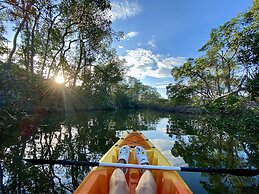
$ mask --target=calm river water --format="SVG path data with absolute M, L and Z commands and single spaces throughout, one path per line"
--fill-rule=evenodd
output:
M 32 126 L 26 128 L 23 124 L 9 129 L 11 133 L 0 136 L 0 152 L 1 166 L 0 181 L 2 193 L 71 193 L 80 183 L 90 170 L 88 167 L 48 166 L 49 165 L 33 166 L 22 161 L 22 158 L 35 158 L 81 160 L 98 161 L 102 156 L 127 130 L 136 129 L 143 131 L 144 135 L 152 141 L 168 159 L 176 166 L 227 168 L 259 168 L 259 155 L 258 118 L 240 118 L 236 119 L 226 116 L 195 116 L 147 111 L 119 110 L 121 111 L 107 111 L 83 112 L 62 116 L 58 114 L 53 114 L 44 119 L 36 128 Z M 246 177 L 217 174 L 180 172 L 180 174 L 194 193 L 259 193 L 259 177 Z

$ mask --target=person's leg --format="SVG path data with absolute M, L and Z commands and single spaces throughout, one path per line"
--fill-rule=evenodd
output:
M 142 175 L 136 188 L 136 194 L 155 194 L 156 192 L 156 184 L 152 174 L 150 170 L 147 170 L 141 169 Z M 134 150 L 136 159 L 137 159 L 139 165 L 148 165 L 149 163 L 146 151 L 143 147 L 139 146 L 136 146 Z
M 150 170 L 146 170 L 142 176 L 141 177 L 135 191 L 136 191 L 136 194 L 156 194 L 156 184 L 152 174 Z
M 110 179 L 109 192 L 109 194 L 127 194 L 129 193 L 129 189 L 127 184 L 125 175 L 121 169 L 117 168 L 118 169 L 115 169 Z
M 111 174 L 109 189 L 109 194 L 127 194 L 129 193 L 129 189 L 127 183 L 125 175 L 127 173 L 127 169 L 123 168 L 119 168 L 115 169 L 112 175 Z M 119 152 L 118 161 L 118 163 L 128 163 L 128 161 L 130 153 L 130 147 L 126 145 L 122 146 Z

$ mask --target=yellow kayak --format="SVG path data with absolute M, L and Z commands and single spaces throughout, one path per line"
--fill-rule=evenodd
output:
M 141 132 L 137 131 L 133 131 L 122 138 L 113 146 L 108 151 L 101 159 L 99 162 L 112 163 L 117 163 L 118 159 L 118 153 L 120 148 L 124 145 L 129 145 L 131 149 L 130 151 L 129 164 L 138 164 L 134 154 L 133 150 L 135 146 L 142 146 L 146 150 L 148 158 L 150 165 L 166 166 L 170 166 L 172 165 L 161 153 Z M 109 194 L 109 181 L 112 174 L 115 168 L 113 167 L 94 167 L 74 192 L 76 194 Z M 192 193 L 190 189 L 176 171 L 151 170 L 153 175 L 157 186 L 157 194 L 187 194 Z M 125 176 L 127 180 L 130 191 L 130 194 L 135 194 L 135 189 L 141 176 L 139 169 L 130 168 Z

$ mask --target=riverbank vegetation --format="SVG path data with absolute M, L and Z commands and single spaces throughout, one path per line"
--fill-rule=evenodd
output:
M 1 43 L 0 51 L 2 55 L 0 65 L 1 89 L 0 87 L 1 110 L 9 113 L 28 112 L 32 112 L 35 107 L 44 107 L 49 111 L 54 111 L 92 109 L 105 109 L 131 107 L 138 106 L 137 103 L 147 104 L 156 101 L 160 96 L 158 92 L 152 87 L 144 85 L 138 80 L 134 78 L 125 78 L 125 68 L 122 61 L 118 58 L 115 50 L 111 46 L 112 40 L 122 37 L 122 33 L 113 31 L 111 27 L 111 21 L 109 16 L 109 12 L 111 8 L 110 2 L 106 0 L 99 1 L 61 1 L 58 3 L 54 1 L 6 1 L 1 3 L 0 39 Z M 11 38 L 11 27 L 14 33 Z
M 258 53 L 259 49 L 258 44 L 259 46 L 259 0 L 253 2 L 254 3 L 252 8 L 246 12 L 241 14 L 217 28 L 212 29 L 209 40 L 207 42 L 200 50 L 201 56 L 195 59 L 191 58 L 180 67 L 174 67 L 172 70 L 172 75 L 177 83 L 170 84 L 167 88 L 167 93 L 169 98 L 175 105 L 180 104 L 186 104 L 203 106 L 211 110 L 226 108 L 231 108 L 231 105 L 236 106 L 240 106 L 253 101 L 258 101 L 259 81 L 259 57 Z
M 28 114 L 41 115 L 47 112 L 65 112 L 83 110 L 133 108 L 150 108 L 161 110 L 196 113 L 218 111 L 227 113 L 233 110 L 246 108 L 258 110 L 259 86 L 258 50 L 259 36 L 258 31 L 259 17 L 258 13 L 259 7 L 258 0 L 254 1 L 251 9 L 219 27 L 211 31 L 210 40 L 199 50 L 203 55 L 195 59 L 189 59 L 183 66 L 172 68 L 172 75 L 175 79 L 175 82 L 166 87 L 168 99 L 163 99 L 155 88 L 143 84 L 135 78 L 125 76 L 126 72 L 124 61 L 120 60 L 116 52 L 110 45 L 113 41 L 123 36 L 123 32 L 114 32 L 111 26 L 111 21 L 109 14 L 111 7 L 110 2 L 106 0 L 94 1 L 61 1 L 57 2 L 49 0 L 45 1 L 1 1 L 0 28 L 0 51 L 1 55 L 0 64 L 0 127 Z

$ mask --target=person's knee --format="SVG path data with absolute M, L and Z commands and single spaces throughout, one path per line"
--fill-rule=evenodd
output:
M 146 170 L 142 176 L 148 177 L 148 178 L 152 177 L 153 179 L 153 176 L 150 170 Z
M 111 179 L 110 178 L 110 183 L 109 194 L 128 194 L 129 192 L 126 180 L 124 173 L 120 169 L 116 169 L 113 173 Z
M 155 182 L 154 178 L 150 170 L 146 170 L 142 176 L 141 178 L 143 181 L 144 182 L 148 182 L 154 184 Z
M 136 193 L 139 194 L 147 194 L 147 193 L 149 194 L 156 193 L 156 187 L 154 185 L 146 183 L 141 183 L 143 184 L 139 184 L 136 188 Z
M 113 176 L 120 177 L 125 177 L 125 175 L 121 169 L 117 168 L 118 169 L 115 169 L 113 173 L 115 175 Z
M 121 171 L 123 170 L 117 169 L 113 172 L 113 174 L 111 180 L 111 184 L 116 185 L 122 185 L 126 184 L 125 176 L 123 172 Z
M 153 177 L 151 172 L 149 171 L 145 171 L 145 172 L 142 176 L 140 181 L 139 182 L 138 186 L 136 188 L 136 194 L 151 194 L 156 193 L 156 185 Z

